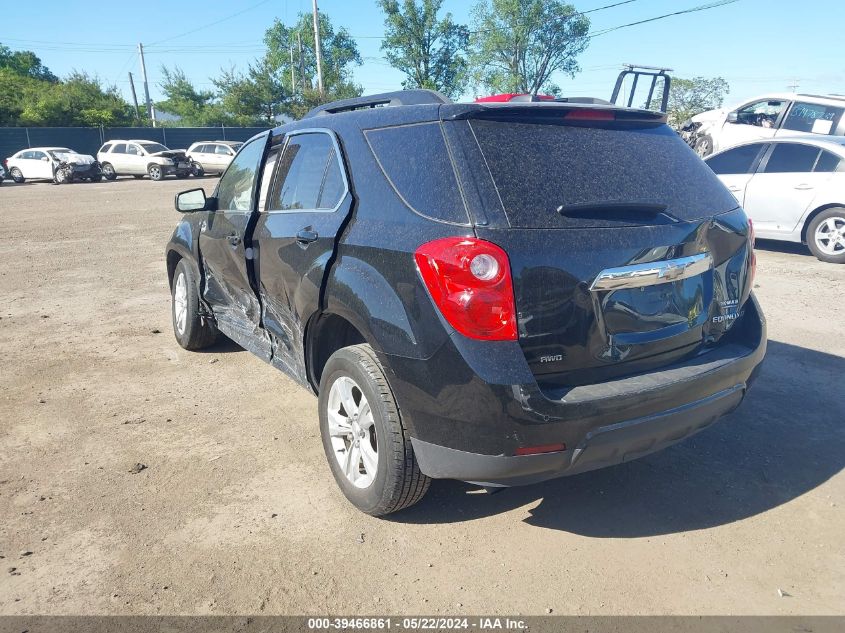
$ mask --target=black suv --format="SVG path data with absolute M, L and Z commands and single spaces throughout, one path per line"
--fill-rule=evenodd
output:
M 616 464 L 656 451 L 699 431 L 740 404 L 766 351 L 765 322 L 751 291 L 754 271 L 753 236 L 747 216 L 711 171 L 666 124 L 663 114 L 593 102 L 452 103 L 440 94 L 419 89 L 344 101 L 318 107 L 302 119 L 256 136 L 243 145 L 210 198 L 199 188 L 177 195 L 176 208 L 186 214 L 167 245 L 175 337 L 186 350 L 208 346 L 220 331 L 317 394 L 322 440 L 332 472 L 347 498 L 364 512 L 379 516 L 410 506 L 424 496 L 431 478 L 453 478 L 491 487 L 524 484 Z

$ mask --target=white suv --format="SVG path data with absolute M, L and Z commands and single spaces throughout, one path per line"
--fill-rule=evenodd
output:
M 109 180 L 113 180 L 119 175 L 131 175 L 137 178 L 143 178 L 146 174 L 153 180 L 161 180 L 167 175 L 172 174 L 179 178 L 184 178 L 191 174 L 191 163 L 183 150 L 171 150 L 157 142 L 145 140 L 111 140 L 104 144 L 97 153 L 97 158 L 101 165 L 103 176 Z
M 685 135 L 693 148 L 702 157 L 747 142 L 806 133 L 841 136 L 845 135 L 845 96 L 824 96 L 788 93 L 778 93 L 753 99 L 730 109 L 726 108 L 708 111 L 691 118 L 684 126 Z
M 195 167 L 194 172 L 196 176 L 204 173 L 215 173 L 222 174 L 231 162 L 240 147 L 244 143 L 235 141 L 200 141 L 191 145 L 187 151 L 187 155 Z

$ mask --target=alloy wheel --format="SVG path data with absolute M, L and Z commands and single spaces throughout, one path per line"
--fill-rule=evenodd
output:
M 173 297 L 173 305 L 175 321 L 177 331 L 180 335 L 184 334 L 187 318 L 187 310 L 188 306 L 187 293 L 187 285 L 184 273 L 180 272 L 176 279 Z
M 327 405 L 329 434 L 334 454 L 342 471 L 351 484 L 359 488 L 368 488 L 375 479 L 378 468 L 378 443 L 373 413 L 367 400 L 358 384 L 348 376 L 339 376 L 330 387 Z
M 829 255 L 840 255 L 845 252 L 845 217 L 834 216 L 827 219 L 819 225 L 816 229 L 814 237 L 816 244 L 821 251 Z

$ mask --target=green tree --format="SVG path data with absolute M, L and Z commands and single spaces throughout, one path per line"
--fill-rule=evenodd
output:
M 453 98 L 461 94 L 467 82 L 467 60 L 463 53 L 468 48 L 469 36 L 467 27 L 454 23 L 451 13 L 447 13 L 442 19 L 437 19 L 443 0 L 403 0 L 401 7 L 398 0 L 379 0 L 379 5 L 385 14 L 385 36 L 381 48 L 390 64 L 404 73 L 408 77 L 403 83 L 404 88 L 426 88 L 437 90 Z
M 225 71 L 217 78 L 212 79 L 219 91 L 220 98 L 219 109 L 232 119 L 234 124 L 243 125 L 272 124 L 276 116 L 287 111 L 289 107 L 290 95 L 283 81 L 279 70 L 274 68 L 266 56 L 250 65 L 246 73 L 241 73 L 232 69 Z
M 729 84 L 724 78 L 720 77 L 711 78 L 695 77 L 691 79 L 673 78 L 670 87 L 667 109 L 669 124 L 677 128 L 685 121 L 699 113 L 721 107 L 726 96 L 729 92 Z M 645 107 L 659 108 L 662 98 L 663 91 L 661 87 L 653 98 L 650 104 L 645 104 Z
M 207 125 L 206 118 L 213 106 L 215 95 L 213 91 L 198 91 L 178 66 L 171 70 L 162 65 L 161 72 L 163 79 L 159 85 L 166 98 L 156 103 L 156 109 L 181 117 L 179 123 L 183 125 Z
M 470 42 L 472 53 L 470 59 L 475 82 L 490 92 L 515 92 L 536 94 L 540 92 L 559 93 L 559 88 L 550 82 L 552 74 L 559 71 L 572 77 L 580 70 L 576 57 L 588 47 L 589 19 L 576 11 L 574 7 L 559 0 L 483 0 L 473 9 L 473 30 Z
M 292 95 L 286 104 L 286 111 L 297 118 L 312 107 L 332 100 L 361 96 L 363 88 L 353 82 L 353 67 L 363 63 L 355 41 L 344 27 L 335 30 L 328 16 L 320 12 L 319 23 L 323 69 L 324 94 L 320 95 L 317 89 L 317 69 L 312 18 L 311 14 L 300 13 L 295 25 L 288 28 L 277 19 L 266 32 L 264 40 L 267 47 L 266 65 Z M 291 86 L 291 67 L 296 77 L 296 86 Z M 291 65 L 291 47 L 294 53 L 294 61 Z M 300 52 L 298 35 L 301 39 L 302 47 Z
M 13 51 L 0 43 L 0 69 L 6 68 L 21 76 L 47 81 L 55 83 L 58 80 L 32 51 Z

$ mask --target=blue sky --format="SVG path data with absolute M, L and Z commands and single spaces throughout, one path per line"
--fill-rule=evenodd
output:
M 555 77 L 564 94 L 608 97 L 620 65 L 627 62 L 672 67 L 676 76 L 724 76 L 731 85 L 730 104 L 769 91 L 785 91 L 797 79 L 799 92 L 845 93 L 845 71 L 839 46 L 841 39 L 842 0 L 819 0 L 806 4 L 774 0 L 740 0 L 734 4 L 623 29 L 594 38 L 579 60 L 583 71 L 574 78 Z M 263 32 L 275 17 L 291 25 L 300 11 L 310 11 L 311 0 L 250 0 L 194 3 L 151 0 L 127 10 L 116 2 L 93 11 L 81 10 L 79 3 L 50 0 L 33 5 L 23 2 L 6 3 L 0 16 L 0 42 L 12 48 L 34 50 L 54 73 L 62 76 L 77 68 L 96 75 L 129 97 L 128 70 L 134 73 L 140 95 L 140 68 L 135 47 L 142 41 L 147 49 L 147 68 L 153 100 L 162 96 L 158 87 L 161 65 L 181 67 L 199 88 L 211 88 L 210 78 L 224 67 L 243 68 L 261 52 Z M 345 26 L 356 39 L 365 64 L 354 71 L 366 94 L 399 88 L 403 75 L 386 64 L 380 48 L 384 19 L 374 0 L 319 0 L 320 10 L 328 14 L 336 26 Z M 592 32 L 703 4 L 711 0 L 640 0 L 591 14 Z M 443 8 L 467 24 L 475 0 L 445 0 Z M 585 11 L 609 4 L 612 0 L 571 0 L 578 10 Z

